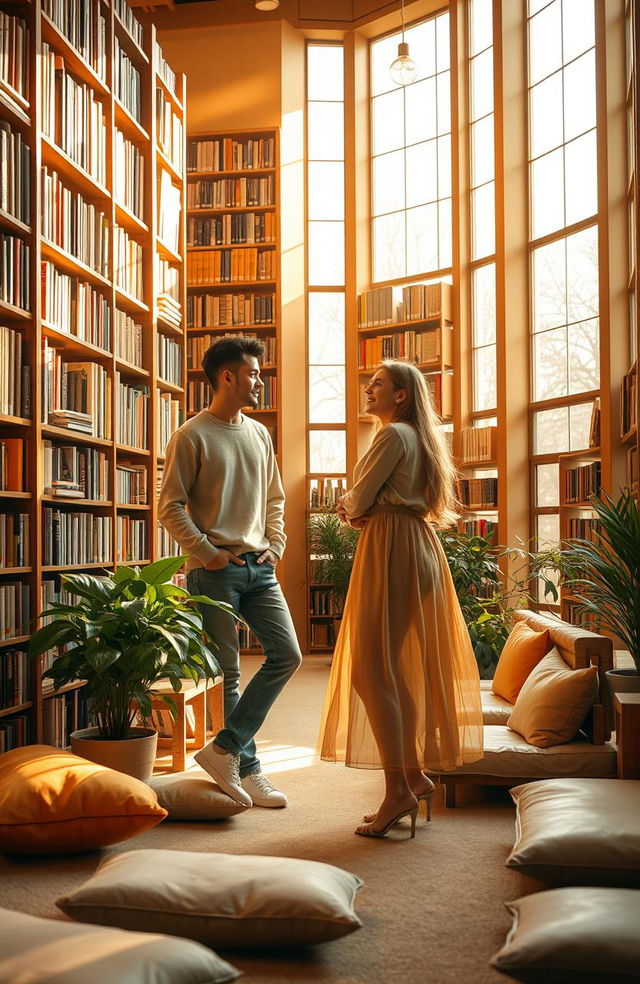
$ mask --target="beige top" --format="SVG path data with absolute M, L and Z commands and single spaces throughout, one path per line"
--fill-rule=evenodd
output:
M 426 461 L 416 430 L 411 424 L 402 422 L 385 425 L 379 430 L 367 452 L 357 463 L 354 470 L 354 485 L 344 498 L 344 505 L 348 518 L 355 518 L 364 514 L 375 504 L 399 505 L 412 508 L 423 516 L 427 510 L 424 494 L 426 479 Z
M 172 436 L 167 449 L 164 476 L 159 498 L 159 520 L 189 556 L 187 571 L 204 566 L 216 556 L 221 546 L 237 554 L 270 548 L 280 558 L 287 540 L 284 531 L 284 493 L 269 433 L 263 423 L 241 414 L 240 423 L 226 423 L 204 409 L 180 427 Z

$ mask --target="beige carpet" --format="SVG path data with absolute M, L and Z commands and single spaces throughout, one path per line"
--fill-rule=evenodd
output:
M 446 811 L 438 798 L 430 825 L 422 818 L 414 841 L 399 833 L 393 840 L 366 840 L 351 833 L 363 812 L 378 805 L 382 774 L 318 762 L 314 749 L 328 666 L 324 660 L 308 659 L 277 703 L 259 737 L 263 766 L 290 796 L 290 807 L 276 812 L 257 808 L 222 824 L 166 824 L 123 844 L 91 855 L 42 860 L 0 860 L 0 906 L 61 919 L 54 902 L 57 896 L 79 884 L 108 855 L 136 848 L 225 852 L 310 858 L 339 865 L 359 875 L 366 882 L 355 903 L 364 927 L 347 938 L 305 953 L 262 956 L 228 955 L 253 984 L 305 984 L 312 981 L 340 984 L 423 984 L 481 984 L 509 980 L 487 966 L 490 957 L 502 943 L 510 924 L 503 903 L 540 887 L 505 868 L 504 860 L 513 841 L 514 811 L 506 791 L 460 790 L 458 808 Z M 247 676 L 256 668 L 256 660 L 246 659 Z

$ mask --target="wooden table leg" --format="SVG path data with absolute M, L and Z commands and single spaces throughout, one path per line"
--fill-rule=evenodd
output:
M 224 725 L 223 696 L 223 684 L 221 680 L 207 686 L 206 696 L 207 706 L 212 732 L 214 736 L 221 730 Z
M 184 695 L 178 692 L 174 697 L 176 704 L 176 716 L 173 723 L 172 762 L 172 772 L 180 772 L 185 770 L 186 764 L 186 735 L 185 706 Z
M 200 749 L 206 744 L 206 713 L 205 690 L 193 697 L 191 701 L 194 711 L 195 725 L 194 730 L 195 748 Z

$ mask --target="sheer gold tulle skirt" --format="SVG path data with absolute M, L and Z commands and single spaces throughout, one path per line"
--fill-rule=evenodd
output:
M 397 762 L 386 758 L 385 766 L 402 768 L 415 749 L 415 760 L 421 768 L 434 772 L 450 770 L 483 758 L 483 728 L 478 668 L 443 549 L 433 528 L 415 513 L 404 507 L 376 506 L 358 544 L 340 631 L 336 645 L 323 713 L 320 737 L 320 756 L 326 761 L 343 761 L 350 767 L 377 769 L 384 767 L 366 710 L 384 689 L 398 703 L 403 734 Z

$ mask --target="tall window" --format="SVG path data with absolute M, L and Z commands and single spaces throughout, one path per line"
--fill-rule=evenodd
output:
M 634 61 L 633 34 L 634 30 L 633 17 L 633 6 L 631 0 L 626 0 L 625 9 L 626 55 L 626 97 L 628 176 L 629 176 L 627 209 L 628 219 L 629 269 L 628 291 L 629 295 L 630 351 L 630 363 L 633 364 L 637 357 L 636 312 L 636 253 L 637 249 L 636 238 L 636 172 L 635 149 L 635 114 L 636 68 Z
M 371 45 L 372 190 L 373 282 L 380 282 L 447 270 L 451 267 L 451 122 L 449 14 L 444 13 L 406 29 L 405 36 L 418 69 L 417 81 L 407 86 L 398 86 L 390 79 L 389 66 L 396 56 L 400 33 L 374 41 Z

